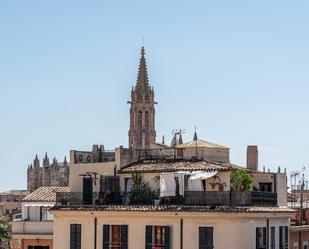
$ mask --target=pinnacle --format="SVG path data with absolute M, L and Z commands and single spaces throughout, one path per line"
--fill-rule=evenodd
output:
M 145 50 L 143 46 L 141 49 L 141 55 L 139 67 L 138 71 L 138 75 L 137 80 L 136 87 L 141 88 L 148 88 L 149 86 L 148 76 L 147 69 L 146 61 L 145 56 Z

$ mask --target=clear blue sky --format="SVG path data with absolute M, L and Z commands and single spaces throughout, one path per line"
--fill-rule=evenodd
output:
M 231 161 L 243 165 L 245 161 L 246 144 L 259 144 L 260 164 L 275 170 L 278 165 L 289 170 L 298 169 L 305 165 L 309 168 L 309 7 L 309 1 L 266 0 L 256 1 L 161 1 L 157 0 L 149 1 L 59 1 L 17 1 L 11 0 L 0 2 L 0 152 L 1 158 L 0 191 L 26 187 L 26 170 L 37 152 L 41 159 L 46 151 L 60 160 L 72 149 L 89 150 L 94 143 L 103 143 L 108 150 L 128 143 L 129 107 L 126 103 L 130 96 L 131 87 L 135 84 L 142 37 L 145 45 L 150 80 L 155 89 L 157 104 L 156 120 L 158 141 L 164 133 L 167 141 L 171 139 L 172 128 L 188 129 L 183 140 L 192 139 L 195 124 L 200 138 L 231 147 Z

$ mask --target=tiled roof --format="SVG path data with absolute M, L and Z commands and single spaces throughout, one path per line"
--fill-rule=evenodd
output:
M 134 172 L 145 173 L 168 172 L 187 171 L 226 171 L 231 170 L 236 168 L 240 168 L 240 166 L 228 163 L 218 162 L 214 162 L 206 160 L 198 161 L 173 160 L 157 161 L 153 161 L 149 160 L 147 161 L 143 161 L 126 167 L 122 169 L 119 173 L 130 173 Z
M 24 202 L 55 202 L 56 200 L 56 192 L 69 192 L 69 187 L 61 187 L 55 186 L 52 186 L 48 187 L 41 187 L 37 189 L 23 199 Z
M 226 213 L 289 213 L 295 213 L 295 210 L 285 207 L 235 207 L 227 206 L 229 207 L 222 206 L 218 207 L 200 206 L 178 206 L 170 205 L 166 206 L 160 205 L 141 205 L 137 206 L 127 205 L 122 205 L 117 206 L 111 205 L 104 206 L 54 206 L 51 210 L 66 211 L 114 211 L 121 212 L 119 211 L 140 212 L 203 212 Z
M 195 140 L 184 143 L 176 146 L 176 148 L 198 148 L 202 147 L 207 148 L 227 148 L 227 147 L 213 143 L 203 140 L 199 139 L 197 140 Z

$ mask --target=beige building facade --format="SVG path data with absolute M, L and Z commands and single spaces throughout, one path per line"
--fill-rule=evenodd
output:
M 256 230 L 259 228 L 266 228 L 269 232 L 269 238 L 271 229 L 275 229 L 275 249 L 279 249 L 279 243 L 286 243 L 280 241 L 280 228 L 289 226 L 288 220 L 290 216 L 289 211 L 283 209 L 279 211 L 274 209 L 274 213 L 264 210 L 257 211 L 229 212 L 218 212 L 206 210 L 202 212 L 196 212 L 196 210 L 185 212 L 175 207 L 173 211 L 145 211 L 146 207 L 134 208 L 139 211 L 125 211 L 121 210 L 109 211 L 68 211 L 64 212 L 52 211 L 55 216 L 54 235 L 54 248 L 70 248 L 70 224 L 81 224 L 81 248 L 86 249 L 103 248 L 103 225 L 126 225 L 128 233 L 127 240 L 127 248 L 134 249 L 146 249 L 146 226 L 152 226 L 169 227 L 169 241 L 168 247 L 161 248 L 180 249 L 199 249 L 199 228 L 212 228 L 213 236 L 213 248 L 224 249 L 252 249 L 256 248 Z

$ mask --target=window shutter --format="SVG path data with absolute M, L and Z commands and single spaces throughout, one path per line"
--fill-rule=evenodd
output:
M 169 226 L 165 226 L 165 249 L 169 249 L 170 247 L 170 228 Z
M 145 235 L 145 249 L 152 249 L 152 238 L 153 230 L 153 226 L 148 225 L 146 226 Z
M 110 225 L 103 225 L 103 249 L 109 249 L 109 245 L 110 233 Z
M 199 249 L 212 249 L 214 248 L 213 243 L 213 227 L 199 227 Z
M 279 228 L 279 247 L 280 249 L 284 249 L 283 234 L 283 228 L 281 225 Z
M 121 249 L 127 249 L 128 247 L 128 226 L 126 225 L 121 225 Z
M 289 233 L 288 226 L 285 226 L 285 249 L 288 249 L 289 244 L 288 239 L 289 241 Z
M 81 249 L 81 224 L 76 224 L 76 249 Z
M 206 246 L 206 228 L 204 227 L 199 227 L 199 249 L 204 249 Z
M 75 228 L 76 228 L 75 224 L 70 224 L 70 249 L 75 249 L 76 245 L 75 244 L 75 239 L 76 233 Z
M 259 249 L 259 228 L 256 228 L 256 249 Z
M 209 249 L 213 249 L 214 248 L 213 243 L 213 227 L 208 227 L 207 230 L 207 237 L 208 243 L 207 245 Z
M 266 231 L 266 227 L 264 227 L 263 230 L 263 245 L 265 248 L 267 243 L 265 242 L 267 241 L 266 238 L 267 234 Z

